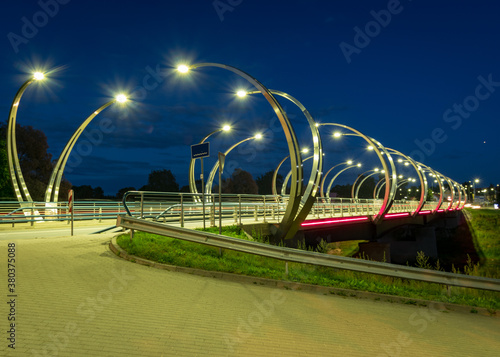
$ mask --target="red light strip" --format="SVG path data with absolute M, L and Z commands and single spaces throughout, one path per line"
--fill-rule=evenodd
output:
M 360 216 L 362 217 L 354 217 L 346 218 L 334 219 L 322 221 L 307 221 L 302 223 L 301 226 L 312 226 L 330 224 L 353 222 L 367 221 L 370 219 L 369 218 L 365 216 Z
M 439 209 L 436 211 L 440 213 L 446 211 L 443 209 Z
M 405 212 L 401 213 L 397 213 L 387 214 L 383 217 L 386 218 L 391 218 L 404 217 L 408 217 L 410 214 L 408 212 Z
M 428 210 L 424 211 L 420 211 L 419 213 L 420 215 L 424 215 L 431 214 L 432 212 L 431 210 Z

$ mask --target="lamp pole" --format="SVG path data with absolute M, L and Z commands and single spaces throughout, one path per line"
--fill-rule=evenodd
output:
M 45 193 L 45 202 L 48 203 L 58 201 L 59 188 L 67 161 L 78 139 L 90 122 L 102 111 L 116 102 L 123 103 L 127 101 L 127 97 L 121 93 L 117 97 L 101 106 L 95 111 L 79 126 L 65 146 L 60 156 L 59 157 L 53 170 Z
M 23 201 L 33 202 L 23 176 L 20 165 L 17 151 L 16 134 L 16 123 L 17 113 L 21 98 L 28 86 L 34 82 L 43 80 L 45 77 L 43 73 L 39 72 L 35 72 L 31 78 L 24 82 L 16 94 L 10 109 L 8 122 L 7 141 L 7 149 L 9 170 L 11 179 L 16 197 L 19 202 L 25 202 Z

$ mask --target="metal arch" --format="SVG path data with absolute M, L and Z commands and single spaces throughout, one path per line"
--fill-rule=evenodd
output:
M 405 158 L 413 167 L 417 173 L 420 182 L 421 190 L 421 194 L 418 207 L 415 210 L 410 216 L 414 216 L 418 214 L 422 208 L 424 206 L 426 197 L 427 189 L 427 181 L 425 177 L 423 177 L 420 169 L 416 162 L 408 156 L 396 150 L 391 148 L 387 148 L 388 151 L 395 154 Z
M 324 184 L 326 180 L 326 178 L 331 171 L 337 167 L 341 165 L 347 164 L 347 162 L 342 162 L 344 163 L 340 163 L 336 165 L 335 165 L 328 170 L 323 176 L 323 178 L 321 182 L 320 190 L 320 194 L 323 199 L 325 198 L 324 191 Z
M 214 179 L 218 169 L 219 169 L 219 161 L 217 160 L 211 170 L 205 187 L 205 194 L 209 197 L 212 192 L 212 188 L 213 182 Z M 233 145 L 228 149 L 224 152 L 224 155 L 228 155 L 234 148 L 243 143 L 250 140 L 255 138 L 255 136 L 254 136 L 247 138 L 240 141 Z M 221 185 L 221 183 L 218 184 Z
M 191 158 L 190 162 L 189 171 L 189 183 L 190 191 L 191 193 L 198 194 L 197 187 L 196 188 L 195 169 L 195 164 L 196 160 L 192 158 Z M 225 130 L 221 128 L 213 131 L 203 138 L 199 143 L 200 144 L 204 143 L 210 136 L 214 134 Z M 196 202 L 201 202 L 200 198 L 196 195 L 194 195 L 192 199 Z
M 464 199 L 461 207 L 457 207 L 457 209 L 462 209 L 464 208 L 466 203 L 467 203 L 467 193 L 466 188 L 462 185 L 459 184 L 460 189 L 461 189 L 464 196 Z
M 301 188 L 303 177 L 303 173 L 301 159 L 299 152 L 299 146 L 295 132 L 285 112 L 279 103 L 270 91 L 256 79 L 243 71 L 231 66 L 215 63 L 200 63 L 189 66 L 192 69 L 204 67 L 215 67 L 228 70 L 240 76 L 256 87 L 264 96 L 271 105 L 281 124 L 286 138 L 290 154 L 292 173 L 292 186 L 288 203 L 277 233 L 278 238 L 289 238 L 293 237 L 298 229 L 298 224 L 294 224 L 294 220 L 300 207 Z
M 352 165 L 350 165 L 343 169 L 338 172 L 331 180 L 327 188 L 326 192 L 328 196 L 329 197 L 330 197 L 330 193 L 333 183 L 338 176 L 343 172 L 349 169 L 354 167 L 358 167 L 358 165 L 356 164 Z
M 285 158 L 281 160 L 281 161 L 276 168 L 273 174 L 272 183 L 272 193 L 276 198 L 277 196 L 277 187 L 276 189 L 277 178 L 278 172 L 281 166 L 289 157 L 290 156 L 286 156 Z
M 445 211 L 449 211 L 449 210 L 453 203 L 454 197 L 454 191 L 453 186 L 450 179 L 447 177 L 438 172 L 437 171 L 438 175 L 442 176 L 444 180 L 446 180 L 447 183 L 450 189 L 450 194 L 451 194 L 450 198 L 450 202 L 446 208 L 445 207 Z
M 380 174 L 381 173 L 380 170 L 371 169 L 361 174 L 360 174 L 353 184 L 351 192 L 351 198 L 357 201 L 360 188 L 365 181 L 370 177 L 376 174 Z M 362 179 L 364 180 L 361 181 L 356 189 L 356 192 L 354 192 L 354 189 L 359 178 L 368 173 L 371 172 L 373 172 Z
M 321 180 L 323 169 L 323 151 L 321 139 L 316 123 L 308 111 L 302 103 L 292 96 L 284 92 L 276 90 L 270 90 L 272 94 L 280 96 L 292 102 L 302 111 L 308 122 L 313 138 L 314 155 L 313 156 L 314 159 L 309 180 L 302 196 L 297 214 L 294 218 L 293 223 L 294 227 L 293 230 L 298 230 L 299 225 L 305 220 L 311 209 L 315 201 L 315 200 Z M 292 235 L 289 231 L 286 235 L 285 239 L 292 238 L 295 233 L 294 231 Z M 302 192 L 302 182 L 300 182 L 300 192 Z
M 58 197 L 60 184 L 62 179 L 65 167 L 72 150 L 78 139 L 88 125 L 100 112 L 116 102 L 118 100 L 114 99 L 103 105 L 95 111 L 79 126 L 65 146 L 52 172 L 45 194 L 45 202 L 58 202 Z
M 9 114 L 7 137 L 8 162 L 10 175 L 16 197 L 20 203 L 26 201 L 31 202 L 33 201 L 30 195 L 21 170 L 17 151 L 16 134 L 15 132 L 16 128 L 16 121 L 19 104 L 22 96 L 29 85 L 36 80 L 34 77 L 25 82 L 19 89 L 14 98 Z
M 286 188 L 291 175 L 291 169 L 286 176 L 283 182 L 281 190 L 281 196 L 286 195 Z M 313 155 L 310 156 L 302 160 L 302 164 L 303 163 L 309 160 L 315 156 Z
M 438 173 L 434 170 L 428 166 L 419 162 L 417 162 L 418 165 L 424 168 L 432 174 L 437 180 L 440 192 L 438 203 L 436 207 L 432 210 L 432 213 L 434 213 L 439 209 L 441 205 L 443 200 L 444 192 L 440 178 Z
M 390 165 L 392 175 L 391 176 L 395 178 L 396 176 L 396 169 L 392 158 L 389 153 L 381 143 L 363 134 L 357 130 L 348 126 L 342 124 L 332 123 L 320 123 L 321 126 L 325 125 L 329 125 L 344 128 L 353 132 L 364 139 L 368 143 L 372 146 L 380 161 L 383 167 L 382 170 L 386 171 L 385 172 L 385 177 L 388 182 L 390 178 L 389 169 Z M 386 186 L 384 198 L 382 205 L 379 211 L 374 218 L 374 222 L 377 224 L 390 209 L 393 203 L 396 190 L 393 184 Z M 381 152 L 382 151 L 386 156 L 389 162 L 389 167 L 388 165 Z

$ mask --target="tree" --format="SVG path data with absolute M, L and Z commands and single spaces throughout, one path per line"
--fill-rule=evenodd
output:
M 22 126 L 16 123 L 16 147 L 18 154 L 21 171 L 31 196 L 34 201 L 43 201 L 45 198 L 45 193 L 53 168 L 52 155 L 46 151 L 49 148 L 45 134 L 41 131 L 29 126 Z M 10 173 L 8 172 L 7 155 L 7 149 L 4 141 L 1 146 L 0 160 L 5 160 L 5 166 L 2 161 L 2 172 L 0 173 L 1 193 L 14 198 L 12 185 L 10 181 Z M 59 193 L 59 200 L 67 200 L 67 192 L 71 185 L 64 177 L 61 183 Z M 5 122 L 0 127 L 0 138 L 6 138 L 7 134 L 7 126 Z M 3 181 L 7 173 L 8 181 Z M 12 196 L 9 192 L 12 191 Z
M 104 197 L 104 193 L 102 188 L 100 187 L 92 188 L 92 186 L 88 185 L 82 185 L 80 186 L 73 186 L 72 188 L 74 192 L 75 198 L 76 200 L 81 199 L 103 199 Z
M 126 187 L 119 189 L 118 193 L 117 191 L 116 197 L 118 200 L 122 200 L 125 193 L 129 191 L 134 191 L 136 190 L 135 187 Z
M 272 194 L 272 180 L 274 173 L 274 171 L 269 171 L 259 176 L 255 181 L 258 187 L 258 193 L 262 195 Z M 282 175 L 278 174 L 276 178 L 276 186 L 280 188 L 281 188 L 284 179 Z
M 229 179 L 223 183 L 224 193 L 250 194 L 258 194 L 258 187 L 255 181 L 250 173 L 241 169 L 236 168 L 233 173 Z
M 170 192 L 179 192 L 179 186 L 176 181 L 175 177 L 170 170 L 162 169 L 164 170 L 153 170 L 149 175 L 148 179 L 148 183 L 144 186 L 140 188 L 140 191 L 147 191 Z
M 6 141 L 0 138 L 0 200 L 6 200 L 15 199 L 15 194 L 11 182 L 8 166 L 8 162 Z

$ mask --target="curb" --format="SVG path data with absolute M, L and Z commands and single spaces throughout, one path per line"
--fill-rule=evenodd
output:
M 394 303 L 432 308 L 442 312 L 446 312 L 473 313 L 479 315 L 500 318 L 499 314 L 489 312 L 487 308 L 469 306 L 421 299 L 409 298 L 398 296 L 348 289 L 331 287 L 302 283 L 285 281 L 224 272 L 206 270 L 165 264 L 130 255 L 118 245 L 116 239 L 125 232 L 121 232 L 110 239 L 109 249 L 117 256 L 128 261 L 142 265 L 164 270 L 220 279 L 236 282 L 298 291 L 311 292 L 326 295 L 334 295 L 349 298 L 365 299 L 383 302 Z

